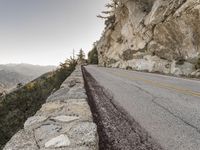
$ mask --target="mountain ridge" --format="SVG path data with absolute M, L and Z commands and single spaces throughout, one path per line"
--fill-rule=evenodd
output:
M 17 84 L 21 83 L 24 84 L 34 79 L 47 72 L 52 71 L 56 69 L 56 66 L 44 66 L 36 65 L 26 64 L 22 63 L 24 64 L 0 64 L 0 93 L 2 93 L 4 91 L 9 91 L 17 86 Z

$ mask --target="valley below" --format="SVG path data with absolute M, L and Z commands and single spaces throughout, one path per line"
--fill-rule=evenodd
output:
M 17 88 L 18 85 L 19 87 L 33 80 L 41 75 L 50 71 L 52 71 L 57 68 L 54 66 L 41 66 L 26 64 L 9 64 L 5 65 L 0 65 L 0 93 L 7 93 Z

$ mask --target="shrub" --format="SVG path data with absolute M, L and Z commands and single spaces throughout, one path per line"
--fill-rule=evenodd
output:
M 123 39 L 121 35 L 118 39 L 117 37 L 117 43 L 122 44 L 123 43 Z
M 130 66 L 127 66 L 126 69 L 127 70 L 131 70 L 134 69 Z
M 79 62 L 83 63 L 85 59 L 85 55 L 83 50 L 81 48 L 78 55 L 77 54 L 78 60 Z
M 186 60 L 182 57 L 178 57 L 176 63 L 176 65 L 183 65 L 185 61 Z
M 91 64 L 98 64 L 98 54 L 96 46 L 94 46 L 94 47 L 88 54 L 88 63 Z
M 197 68 L 195 69 L 200 69 L 200 58 L 198 58 L 198 59 L 195 66 Z
M 133 59 L 133 54 L 136 52 L 132 51 L 134 50 L 128 49 L 124 51 L 122 55 L 122 59 L 126 61 Z

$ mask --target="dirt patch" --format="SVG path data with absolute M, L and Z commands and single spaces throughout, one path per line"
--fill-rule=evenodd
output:
M 85 85 L 88 97 L 88 101 L 92 111 L 94 120 L 98 127 L 99 141 L 99 149 L 102 150 L 160 150 L 162 149 L 148 134 L 144 129 L 117 104 L 115 102 L 112 97 L 104 88 L 100 86 L 94 78 L 87 72 L 85 68 L 83 68 L 83 72 L 85 83 Z

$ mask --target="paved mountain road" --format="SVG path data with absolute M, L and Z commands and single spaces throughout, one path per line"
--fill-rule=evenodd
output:
M 121 106 L 153 137 L 164 149 L 169 150 L 200 150 L 200 81 L 179 78 L 161 75 L 124 70 L 120 69 L 106 68 L 94 66 L 87 66 L 86 69 L 96 80 L 99 84 L 108 90 L 113 96 L 115 101 Z

